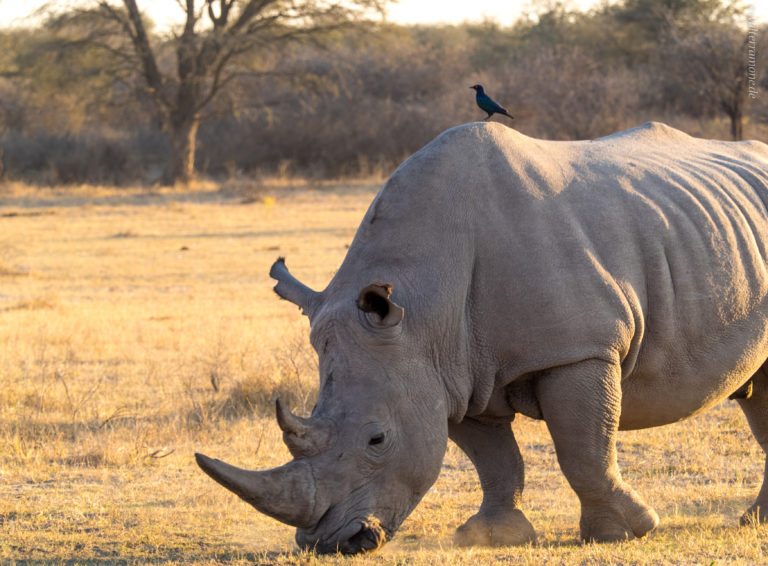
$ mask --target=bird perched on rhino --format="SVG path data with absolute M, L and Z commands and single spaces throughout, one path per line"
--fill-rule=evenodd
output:
M 483 86 L 479 84 L 476 84 L 468 88 L 474 89 L 476 92 L 476 102 L 479 107 L 489 115 L 483 120 L 486 121 L 490 119 L 495 112 L 507 116 L 511 119 L 515 118 L 507 112 L 508 111 L 497 103 L 486 94 L 485 94 Z

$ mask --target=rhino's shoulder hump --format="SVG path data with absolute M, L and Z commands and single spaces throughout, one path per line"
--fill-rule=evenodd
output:
M 418 161 L 431 157 L 440 158 L 466 166 L 479 159 L 486 163 L 491 162 L 498 167 L 506 168 L 510 162 L 522 162 L 544 158 L 550 161 L 560 158 L 562 160 L 582 142 L 573 142 L 544 140 L 533 138 L 503 124 L 495 122 L 474 122 L 453 127 L 442 133 L 412 156 Z
M 426 146 L 422 150 L 437 152 L 441 152 L 448 149 L 453 153 L 459 154 L 463 150 L 475 150 L 492 146 L 508 147 L 513 146 L 523 146 L 538 143 L 542 141 L 527 136 L 514 129 L 497 122 L 474 122 L 456 126 L 445 131 L 440 134 Z

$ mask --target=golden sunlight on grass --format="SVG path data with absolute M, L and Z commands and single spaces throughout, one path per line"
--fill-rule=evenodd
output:
M 352 184 L 333 187 L 271 188 L 262 195 L 204 186 L 164 193 L 86 189 L 42 195 L 16 187 L 0 196 L 0 562 L 31 561 L 88 564 L 135 563 L 380 564 L 683 564 L 767 563 L 768 529 L 738 528 L 738 516 L 753 500 L 762 477 L 762 455 L 735 403 L 727 402 L 694 419 L 670 427 L 622 434 L 619 449 L 624 475 L 661 515 L 661 527 L 644 540 L 609 545 L 581 545 L 578 541 L 578 502 L 559 470 L 545 424 L 520 417 L 514 424 L 527 466 L 525 507 L 540 537 L 537 545 L 506 549 L 454 549 L 452 533 L 476 508 L 482 497 L 471 463 L 451 444 L 440 478 L 394 539 L 377 554 L 355 558 L 319 557 L 295 552 L 292 529 L 258 513 L 202 474 L 193 461 L 196 449 L 245 467 L 260 468 L 282 464 L 289 457 L 273 417 L 272 399 L 278 394 L 298 413 L 310 411 L 316 392 L 316 359 L 308 344 L 306 322 L 294 306 L 275 297 L 267 271 L 276 257 L 285 255 L 294 274 L 313 288 L 323 288 L 341 261 L 377 186 Z

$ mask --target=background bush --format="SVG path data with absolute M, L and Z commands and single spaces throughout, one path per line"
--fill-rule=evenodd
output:
M 247 72 L 207 109 L 199 131 L 196 161 L 199 173 L 217 178 L 235 175 L 294 175 L 318 178 L 387 174 L 408 155 L 447 128 L 485 117 L 475 106 L 469 85 L 479 82 L 517 118 L 510 124 L 527 135 L 553 139 L 585 139 L 604 135 L 651 120 L 661 120 L 695 135 L 730 139 L 736 112 L 746 137 L 766 139 L 768 116 L 766 96 L 751 98 L 746 93 L 747 17 L 738 3 L 713 0 L 678 0 L 674 2 L 626 0 L 585 12 L 573 11 L 556 2 L 506 28 L 491 22 L 450 26 L 365 25 L 340 31 L 322 45 L 298 44 L 277 53 L 253 53 L 252 67 L 260 72 Z M 81 183 L 150 184 L 158 181 L 170 146 L 147 99 L 142 98 L 139 76 L 106 74 L 107 56 L 92 47 L 61 48 L 62 26 L 44 25 L 37 29 L 0 31 L 0 67 L 5 71 L 0 79 L 0 144 L 3 178 L 39 184 Z M 754 29 L 758 51 L 756 72 L 761 90 L 768 87 L 768 36 L 765 26 Z

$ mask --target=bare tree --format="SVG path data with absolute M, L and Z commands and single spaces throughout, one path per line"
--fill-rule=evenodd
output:
M 732 140 L 741 140 L 743 135 L 744 112 L 747 99 L 747 32 L 732 24 L 709 23 L 683 36 L 670 32 L 668 44 L 662 57 L 670 82 L 676 86 L 680 107 L 697 113 L 697 107 L 709 107 L 729 117 Z
M 589 139 L 606 135 L 631 125 L 640 105 L 641 93 L 646 87 L 647 80 L 642 75 L 634 73 L 619 65 L 611 66 L 576 47 L 569 49 L 542 48 L 537 51 L 531 50 L 503 75 L 509 79 L 509 89 L 516 93 L 518 107 L 516 115 L 526 127 L 534 127 L 537 134 L 553 139 Z
M 110 52 L 119 65 L 110 70 L 116 74 L 131 72 L 137 73 L 171 142 L 171 152 L 163 177 L 164 183 L 186 182 L 194 177 L 196 136 L 203 110 L 245 72 L 259 72 L 251 68 L 247 71 L 243 64 L 247 56 L 252 67 L 255 52 L 280 49 L 292 42 L 307 40 L 317 41 L 329 32 L 382 11 L 388 0 L 175 0 L 183 14 L 183 22 L 164 40 L 152 35 L 151 23 L 141 11 L 136 0 L 98 0 L 87 8 L 68 12 L 57 20 L 67 22 L 68 30 L 79 29 L 83 32 L 74 42 L 100 47 Z

